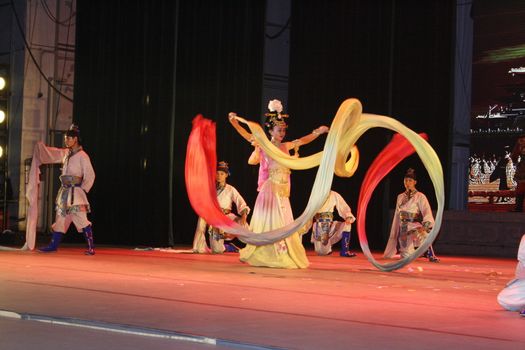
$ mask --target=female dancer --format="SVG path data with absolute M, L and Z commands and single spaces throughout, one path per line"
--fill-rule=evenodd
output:
M 251 232 L 260 233 L 280 228 L 294 221 L 289 199 L 290 191 L 290 169 L 279 164 L 268 156 L 264 151 L 254 144 L 255 148 L 249 159 L 248 163 L 254 165 L 259 164 L 258 194 L 252 215 L 250 226 Z M 260 246 L 256 246 L 249 244 L 244 248 L 240 250 L 240 260 L 254 266 L 262 266 L 280 268 L 306 268 L 309 263 L 302 242 L 301 233 L 295 232 L 284 240 L 271 244 Z M 289 116 L 281 113 L 283 109 L 280 100 L 271 100 L 268 106 L 270 113 L 266 114 L 265 126 L 271 138 L 271 142 L 283 152 L 288 153 L 293 149 L 297 152 L 298 148 L 313 141 L 320 135 L 329 131 L 328 127 L 322 125 L 309 134 L 291 142 L 283 142 L 287 129 L 287 125 L 284 119 Z M 230 113 L 230 122 L 238 129 L 236 124 L 235 113 Z

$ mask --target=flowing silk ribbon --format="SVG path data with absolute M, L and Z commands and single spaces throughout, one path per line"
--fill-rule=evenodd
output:
M 357 227 L 359 240 L 361 248 L 365 255 L 372 264 L 383 271 L 389 271 L 397 269 L 407 264 L 420 255 L 415 253 L 404 259 L 391 263 L 385 264 L 381 264 L 376 261 L 370 252 L 365 228 L 366 220 L 366 212 L 369 201 L 375 189 L 381 180 L 398 164 L 404 159 L 415 152 L 414 147 L 401 134 L 395 134 L 390 142 L 381 152 L 376 158 L 369 168 L 362 183 L 358 200 L 357 221 Z M 430 241 L 425 249 L 423 245 L 417 250 L 422 253 L 431 243 Z M 429 137 L 425 134 L 419 134 L 426 141 Z
M 359 225 L 360 213 L 366 213 L 366 207 L 373 191 L 379 182 L 402 158 L 398 157 L 385 161 L 388 151 L 382 152 L 366 179 L 373 186 L 369 189 L 362 186 L 358 210 L 358 231 L 362 248 L 369 261 L 380 270 L 387 271 L 398 269 L 407 264 L 428 248 L 438 234 L 441 223 L 444 204 L 444 185 L 442 167 L 437 155 L 430 145 L 420 136 L 396 120 L 386 116 L 362 113 L 361 103 L 356 99 L 347 99 L 341 104 L 331 125 L 325 143 L 323 151 L 307 157 L 295 158 L 280 151 L 269 141 L 260 125 L 236 116 L 231 118 L 246 125 L 251 132 L 243 131 L 244 137 L 255 142 L 274 160 L 291 169 L 307 169 L 319 166 L 307 206 L 301 215 L 293 222 L 279 229 L 255 234 L 237 224 L 222 214 L 217 202 L 214 183 L 216 161 L 215 148 L 215 124 L 201 116 L 195 118 L 187 149 L 185 176 L 189 199 L 195 211 L 210 224 L 239 237 L 247 243 L 258 245 L 268 244 L 281 240 L 302 228 L 322 206 L 330 191 L 334 173 L 339 176 L 350 177 L 356 170 L 358 162 L 358 153 L 354 143 L 368 130 L 376 127 L 387 128 L 402 135 L 412 147 L 401 147 L 408 156 L 415 149 L 428 172 L 434 186 L 438 207 L 434 226 L 424 242 L 411 256 L 394 263 L 380 264 L 374 259 L 369 250 L 364 229 L 364 218 Z

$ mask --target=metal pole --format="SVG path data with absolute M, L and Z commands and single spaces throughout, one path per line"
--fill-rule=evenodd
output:
M 178 27 L 179 23 L 178 19 L 179 5 L 179 1 L 177 0 L 175 7 L 175 31 L 173 69 L 173 83 L 171 115 L 170 127 L 170 140 L 169 163 L 169 180 L 168 211 L 169 209 L 168 216 L 169 221 L 168 224 L 168 242 L 169 246 L 174 246 L 174 235 L 173 228 L 174 222 L 173 217 L 174 213 L 173 200 L 174 188 L 173 184 L 174 168 L 174 153 L 175 131 L 176 96 L 177 57 L 178 47 Z

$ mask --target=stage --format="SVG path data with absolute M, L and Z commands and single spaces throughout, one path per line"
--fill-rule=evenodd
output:
M 302 270 L 286 270 L 251 267 L 239 262 L 237 254 L 213 255 L 182 254 L 159 251 L 142 251 L 119 247 L 97 247 L 97 256 L 84 256 L 82 246 L 65 245 L 59 252 L 50 254 L 22 251 L 0 251 L 0 346 L 1 350 L 22 349 L 233 349 L 457 349 L 525 349 L 525 319 L 516 312 L 504 311 L 496 301 L 497 294 L 514 275 L 517 259 L 449 256 L 440 256 L 441 263 L 431 263 L 421 258 L 399 271 L 387 273 L 376 270 L 359 251 L 357 258 L 342 258 L 337 255 L 319 257 L 309 252 L 311 268 Z

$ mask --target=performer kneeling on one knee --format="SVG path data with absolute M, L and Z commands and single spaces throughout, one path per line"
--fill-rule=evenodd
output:
M 398 195 L 396 203 L 396 209 L 393 220 L 392 226 L 388 243 L 384 253 L 384 258 L 392 258 L 396 253 L 397 247 L 399 244 L 399 253 L 403 259 L 413 253 L 417 246 L 423 241 L 430 231 L 434 224 L 434 220 L 431 208 L 426 196 L 415 188 L 417 181 L 414 169 L 409 168 L 404 177 L 404 184 L 406 191 Z M 439 260 L 435 255 L 431 245 L 424 255 L 432 262 L 439 262 Z
M 90 212 L 90 206 L 87 198 L 87 194 L 93 185 L 95 178 L 95 174 L 89 156 L 83 149 L 80 143 L 80 132 L 77 126 L 72 125 L 66 133 L 64 137 L 65 148 L 61 148 L 49 147 L 40 142 L 37 145 L 43 163 L 63 163 L 60 179 L 61 183 L 61 187 L 58 192 L 56 200 L 56 218 L 52 228 L 53 231 L 51 243 L 46 247 L 38 249 L 41 252 L 56 252 L 64 235 L 72 222 L 80 233 L 81 231 L 84 235 L 87 243 L 86 255 L 95 255 L 92 226 L 86 215 Z
M 347 257 L 355 257 L 357 253 L 349 252 L 351 225 L 356 219 L 352 213 L 349 206 L 338 192 L 331 191 L 326 201 L 318 212 L 314 217 L 314 222 L 312 228 L 311 242 L 314 244 L 315 250 L 318 255 L 328 255 L 332 253 L 332 246 L 341 240 L 341 245 L 340 256 Z M 337 208 L 338 214 L 346 220 L 342 222 L 333 220 L 334 208 Z
M 216 177 L 216 182 L 217 198 L 222 211 L 233 220 L 243 226 L 247 226 L 246 220 L 250 210 L 243 198 L 235 188 L 227 183 L 227 179 L 230 174 L 229 170 L 228 163 L 222 161 L 218 163 Z M 199 217 L 193 243 L 193 253 L 206 253 L 210 252 L 206 242 L 205 232 L 207 225 L 208 229 L 211 251 L 213 254 L 221 254 L 225 252 L 238 252 L 238 247 L 231 242 L 234 238 L 230 236 L 226 233 L 213 226 L 209 226 L 203 218 Z M 240 216 L 235 215 L 231 210 L 234 203 Z

